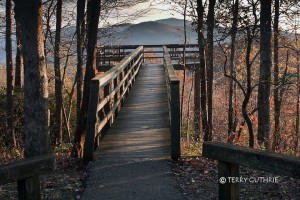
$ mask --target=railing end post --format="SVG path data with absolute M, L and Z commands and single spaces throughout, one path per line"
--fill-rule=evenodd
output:
M 221 161 L 218 161 L 218 166 L 219 194 L 219 199 L 230 200 L 240 199 L 239 198 L 239 188 L 240 190 L 239 182 L 232 183 L 229 177 L 239 177 L 239 165 L 234 164 Z
M 180 131 L 181 127 L 180 118 L 180 106 L 179 87 L 179 81 L 174 81 L 176 82 L 171 82 L 171 138 L 172 152 L 171 156 L 173 160 L 177 160 L 179 159 L 181 155 L 180 138 Z

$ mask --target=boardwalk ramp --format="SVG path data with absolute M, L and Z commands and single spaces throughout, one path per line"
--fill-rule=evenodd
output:
M 168 120 L 168 101 L 164 67 L 162 64 L 143 64 L 140 70 L 135 83 L 132 88 L 116 120 L 106 134 L 100 144 L 95 153 L 95 161 L 90 162 L 88 166 L 88 177 L 86 183 L 86 188 L 83 194 L 83 199 L 112 199 L 116 200 L 121 199 L 185 199 L 171 173 L 172 163 L 170 160 L 170 128 Z

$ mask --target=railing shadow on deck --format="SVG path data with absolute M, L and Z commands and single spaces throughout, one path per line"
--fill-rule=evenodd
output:
M 86 133 L 84 147 L 84 152 L 83 157 L 84 161 L 89 161 L 94 160 L 94 152 L 95 148 L 99 145 L 99 142 L 105 132 L 111 125 L 118 114 L 119 110 L 130 90 L 135 80 L 141 66 L 143 59 L 143 48 L 144 47 L 140 46 L 128 55 L 120 62 L 117 65 L 98 77 L 92 79 L 91 84 L 89 103 L 86 128 Z

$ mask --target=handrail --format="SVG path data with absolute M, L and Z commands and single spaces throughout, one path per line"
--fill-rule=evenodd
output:
M 40 199 L 40 184 L 32 184 L 32 180 L 39 180 L 39 175 L 40 175 L 52 172 L 55 168 L 55 158 L 53 154 L 45 154 L 20 160 L 16 161 L 0 166 L 0 185 L 14 182 L 18 182 L 18 195 L 19 199 Z M 31 182 L 30 188 L 28 186 L 28 182 Z
M 198 47 L 198 44 L 185 44 L 187 45 L 181 44 L 163 44 L 165 45 L 159 44 L 155 44 L 151 45 L 143 45 L 144 48 L 153 48 L 165 46 L 168 48 L 183 48 L 185 45 L 187 48 L 192 47 Z M 118 49 L 122 48 L 120 49 L 135 49 L 139 47 L 141 45 L 103 45 L 98 48 L 105 48 Z
M 239 199 L 239 181 L 231 182 L 230 181 L 229 177 L 240 177 L 239 172 L 239 164 L 253 169 L 266 171 L 277 174 L 287 176 L 295 177 L 300 178 L 300 160 L 298 157 L 294 156 L 283 155 L 275 153 L 247 148 L 240 147 L 233 145 L 214 142 L 204 142 L 202 150 L 202 156 L 205 157 L 216 160 L 218 160 L 219 188 L 219 199 Z
M 117 65 L 100 76 L 92 79 L 91 84 L 87 121 L 86 126 L 87 126 L 86 130 L 83 159 L 86 161 L 94 160 L 95 139 L 99 139 L 103 136 L 103 132 L 106 131 L 113 122 L 115 118 L 118 113 L 120 107 L 132 86 L 132 85 L 135 80 L 143 60 L 143 46 L 140 46 L 128 55 L 120 62 Z
M 169 116 L 171 132 L 171 157 L 174 161 L 179 159 L 181 155 L 180 148 L 180 99 L 179 94 L 180 96 L 179 89 L 180 81 L 174 69 L 168 50 L 166 46 L 163 46 L 164 56 L 164 63 L 166 80 L 167 88 L 168 100 L 169 112 Z
M 182 61 L 183 54 L 183 50 L 185 47 L 185 52 L 186 66 L 193 65 L 190 63 L 195 63 L 195 58 L 197 58 L 199 54 L 198 53 L 198 44 L 169 44 L 163 45 L 156 44 L 152 45 L 143 45 L 144 49 L 144 59 L 163 59 L 163 52 L 161 49 L 164 45 L 169 49 L 169 53 L 172 60 L 176 60 L 179 63 Z M 110 65 L 114 62 L 120 61 L 129 53 L 131 49 L 135 49 L 138 48 L 138 45 L 103 45 L 98 47 L 97 54 L 97 66 L 106 64 Z M 179 64 L 173 67 L 181 69 L 183 68 L 182 64 Z M 186 61 L 190 61 L 189 63 Z

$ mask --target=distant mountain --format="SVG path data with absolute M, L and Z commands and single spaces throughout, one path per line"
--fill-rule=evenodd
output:
M 175 18 L 168 18 L 166 19 L 157 20 L 154 22 L 157 22 L 168 25 L 173 26 L 178 26 L 183 27 L 184 25 L 184 20 Z M 187 26 L 191 26 L 191 22 L 186 20 L 186 24 Z
M 134 45 L 139 44 L 143 45 L 152 44 L 174 44 L 183 43 L 184 39 L 184 31 L 183 20 L 174 18 L 164 19 L 155 21 L 141 22 L 143 23 L 128 25 L 125 29 L 121 31 L 117 31 L 108 35 L 111 39 L 107 38 L 108 34 L 100 39 L 100 44 L 130 44 Z M 191 26 L 191 22 L 187 22 L 187 36 L 189 43 L 197 43 L 197 35 L 195 31 L 193 31 L 193 27 Z

